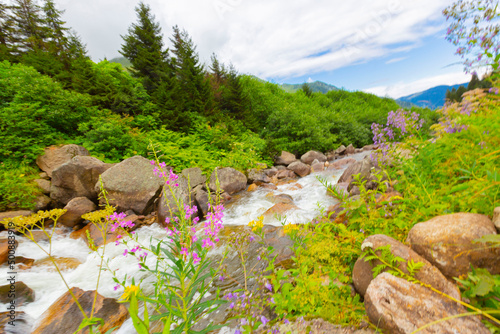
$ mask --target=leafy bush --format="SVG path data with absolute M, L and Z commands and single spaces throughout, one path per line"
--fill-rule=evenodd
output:
M 33 203 L 37 196 L 41 194 L 41 192 L 37 185 L 32 181 L 38 177 L 38 169 L 23 163 L 19 163 L 11 161 L 5 161 L 0 164 L 0 211 L 24 209 L 34 209 Z

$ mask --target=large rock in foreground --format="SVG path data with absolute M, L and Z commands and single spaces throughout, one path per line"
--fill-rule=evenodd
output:
M 491 249 L 473 241 L 487 235 L 492 234 L 496 234 L 495 226 L 487 216 L 469 213 L 457 213 L 435 217 L 426 222 L 416 224 L 409 232 L 407 241 L 412 249 L 433 264 L 446 276 L 450 278 L 463 275 L 470 271 L 470 266 L 477 268 L 486 268 L 492 274 L 500 274 L 500 248 Z
M 65 205 L 72 199 L 76 197 L 86 197 L 92 200 L 97 200 L 97 196 L 99 191 L 99 187 L 95 187 L 100 175 L 112 166 L 103 162 L 96 158 L 88 156 L 76 156 L 68 162 L 60 166 L 52 172 L 52 180 L 50 197 L 54 200 Z
M 45 148 L 44 154 L 40 156 L 36 159 L 36 163 L 39 167 L 42 170 L 48 174 L 48 176 L 52 177 L 52 172 L 57 168 L 63 164 L 69 162 L 73 157 L 78 156 L 90 156 L 90 154 L 84 147 L 72 144 L 71 144 L 60 147 L 56 146 L 52 146 Z
M 411 333 L 421 327 L 435 321 L 468 312 L 463 306 L 423 286 L 411 283 L 405 280 L 383 272 L 375 278 L 369 285 L 365 295 L 365 308 L 370 321 L 385 332 L 390 333 Z M 459 333 L 466 333 L 489 334 L 489 330 L 484 326 L 476 316 L 462 316 L 434 324 L 418 333 L 454 334 Z
M 224 168 L 217 168 L 212 172 L 209 185 L 211 190 L 217 190 L 216 182 L 217 178 L 220 185 L 220 188 L 230 195 L 245 189 L 247 184 L 247 179 L 245 175 L 235 169 L 228 167 Z
M 363 245 L 371 243 L 373 250 L 382 246 L 390 245 L 390 249 L 392 254 L 407 261 L 399 263 L 399 269 L 408 274 L 407 265 L 408 260 L 412 260 L 416 263 L 422 263 L 425 265 L 416 273 L 415 278 L 457 299 L 461 299 L 459 291 L 455 284 L 449 282 L 443 274 L 435 267 L 425 259 L 416 253 L 408 247 L 400 242 L 390 237 L 378 234 L 370 236 L 364 240 Z M 377 260 L 367 262 L 363 259 L 358 259 L 355 264 L 353 270 L 353 282 L 357 291 L 363 296 L 370 283 L 373 279 L 373 268 L 382 263 Z M 380 251 L 375 252 L 380 256 Z
M 77 305 L 73 300 L 69 292 L 67 292 L 50 306 L 48 310 L 43 313 L 40 319 L 39 326 L 31 333 L 36 334 L 73 333 L 78 329 L 83 317 Z M 105 298 L 98 294 L 95 308 L 94 317 L 104 319 L 104 326 L 100 329 L 102 334 L 113 328 L 121 326 L 128 316 L 127 308 L 122 304 L 117 303 L 115 299 L 111 298 Z M 87 315 L 90 315 L 94 297 L 96 291 L 84 291 L 76 287 L 71 290 L 83 308 Z M 89 333 L 88 329 L 78 333 Z
M 141 156 L 134 156 L 123 161 L 115 165 L 102 174 L 103 187 L 109 192 L 107 196 L 110 204 L 117 207 L 118 211 L 123 212 L 128 210 L 132 210 L 138 214 L 147 214 L 152 210 L 154 201 L 160 194 L 161 187 L 164 182 L 163 178 L 156 176 L 153 171 L 154 169 L 149 160 Z M 98 182 L 95 186 L 95 192 L 99 191 L 99 186 Z

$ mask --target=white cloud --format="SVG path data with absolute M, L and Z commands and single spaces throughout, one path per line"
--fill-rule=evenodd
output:
M 315 82 L 314 81 L 310 76 L 307 80 L 308 84 L 309 83 Z
M 462 72 L 454 72 L 420 79 L 412 82 L 400 82 L 396 84 L 388 86 L 378 86 L 363 90 L 365 91 L 380 96 L 388 96 L 392 98 L 397 98 L 409 95 L 426 90 L 435 86 L 442 85 L 452 85 L 464 83 L 470 81 L 470 75 L 465 74 Z
M 404 60 L 408 58 L 409 57 L 401 57 L 397 58 L 394 58 L 389 60 L 384 63 L 386 64 L 390 64 L 399 62 Z
M 263 78 L 286 78 L 332 70 L 378 57 L 387 56 L 403 50 L 409 50 L 419 45 L 422 38 L 436 33 L 443 25 L 441 10 L 449 4 L 449 0 L 426 0 L 416 1 L 392 0 L 381 1 L 359 0 L 355 3 L 337 0 L 319 0 L 312 2 L 280 0 L 269 1 L 265 0 L 151 0 L 148 1 L 163 29 L 166 42 L 171 33 L 171 26 L 176 24 L 188 31 L 197 47 L 202 59 L 208 61 L 213 51 L 225 62 L 232 62 L 240 72 L 253 74 Z M 67 9 L 65 17 L 69 24 L 82 36 L 95 60 L 117 56 L 122 41 L 120 37 L 136 19 L 134 9 L 137 0 L 56 0 L 62 9 Z

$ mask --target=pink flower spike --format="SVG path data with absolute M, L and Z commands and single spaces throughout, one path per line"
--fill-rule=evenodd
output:
M 114 291 L 116 291 L 120 286 L 120 284 L 116 284 L 114 287 Z
M 183 247 L 182 246 L 181 253 L 181 254 L 186 255 L 188 254 L 188 252 L 187 248 Z
M 166 163 L 164 162 L 162 162 L 158 165 L 162 168 L 166 168 Z
M 128 251 L 129 250 L 125 249 L 123 255 L 123 256 L 127 256 L 128 255 Z
M 194 252 L 192 253 L 193 259 L 193 263 L 195 264 L 199 263 L 201 259 L 196 252 Z
M 150 161 L 151 165 L 155 165 L 155 160 L 152 160 Z

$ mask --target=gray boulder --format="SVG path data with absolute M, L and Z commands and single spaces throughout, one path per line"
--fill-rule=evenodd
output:
M 308 151 L 308 152 L 301 156 L 300 160 L 304 163 L 310 165 L 316 159 L 320 162 L 325 162 L 327 161 L 327 157 L 322 153 L 317 151 Z
M 435 217 L 425 222 L 418 223 L 409 231 L 407 241 L 412 249 L 437 267 L 443 274 L 449 278 L 457 277 L 466 274 L 470 271 L 470 266 L 477 268 L 485 268 L 489 270 L 491 274 L 500 274 L 500 248 L 488 248 L 474 241 L 486 235 L 496 234 L 496 230 L 494 225 L 490 219 L 485 215 L 469 213 L 457 213 Z
M 282 165 L 287 166 L 291 163 L 297 160 L 294 154 L 291 153 L 286 151 L 282 151 L 280 155 L 275 157 L 274 161 L 275 163 L 275 165 Z
M 88 156 L 76 156 L 52 171 L 52 179 L 50 197 L 55 201 L 66 205 L 72 198 L 79 197 L 86 197 L 92 200 L 97 200 L 97 196 L 99 191 L 99 186 L 95 187 L 100 175 L 112 166 L 103 162 L 96 158 Z
M 157 211 L 158 223 L 166 227 L 166 218 L 172 218 L 186 205 L 192 206 L 194 203 L 194 199 L 191 195 L 191 190 L 188 184 L 187 179 L 183 177 L 179 177 L 177 181 L 178 186 L 172 185 L 169 186 L 165 185 L 158 200 Z
M 310 174 L 311 170 L 311 167 L 308 165 L 300 161 L 297 161 L 287 166 L 288 169 L 294 172 L 301 177 L 304 177 Z
M 230 167 L 224 168 L 217 168 L 212 172 L 209 185 L 211 190 L 217 191 L 216 180 L 218 180 L 221 189 L 230 195 L 240 191 L 246 189 L 247 181 L 247 177 L 242 173 Z
M 369 285 L 365 295 L 365 309 L 371 323 L 375 324 L 386 333 L 411 333 L 423 326 L 447 317 L 455 316 L 468 312 L 465 308 L 456 302 L 437 293 L 426 287 L 409 282 L 402 278 L 396 277 L 388 273 L 381 273 Z M 483 325 L 477 316 L 461 316 L 445 321 L 437 322 L 420 333 L 438 333 L 447 334 L 466 333 L 489 334 L 489 330 Z
M 447 280 L 445 276 L 435 267 L 425 259 L 416 253 L 407 246 L 388 236 L 379 234 L 367 237 L 362 244 L 372 244 L 371 248 L 375 249 L 383 246 L 390 245 L 390 249 L 392 254 L 405 260 L 406 262 L 402 262 L 398 264 L 398 268 L 407 274 L 409 274 L 406 263 L 411 260 L 417 263 L 422 263 L 425 265 L 415 274 L 415 278 L 459 300 L 461 299 L 459 290 L 456 285 Z M 364 296 L 366 290 L 373 279 L 373 268 L 382 263 L 377 260 L 367 262 L 365 259 L 358 259 L 355 264 L 353 270 L 353 282 L 356 289 L 360 295 Z M 375 252 L 380 256 L 380 251 Z
M 361 179 L 366 179 L 370 176 L 371 172 L 371 168 L 374 167 L 372 162 L 369 157 L 365 157 L 362 161 L 358 161 L 349 166 L 344 172 L 339 179 L 338 182 L 339 183 L 345 182 L 350 183 L 354 180 L 352 175 L 361 174 Z
M 207 177 L 205 176 L 200 168 L 186 168 L 188 169 L 184 169 L 181 173 L 182 177 L 186 178 L 189 182 L 190 188 L 192 189 L 198 186 L 199 185 L 204 185 L 206 181 Z
M 78 156 L 90 156 L 90 154 L 84 147 L 72 144 L 71 144 L 60 147 L 56 146 L 52 146 L 45 148 L 44 154 L 40 156 L 35 160 L 40 169 L 48 174 L 49 177 L 52 177 L 52 172 L 57 168 L 63 164 L 69 162 L 73 157 Z
M 97 209 L 97 207 L 94 202 L 90 201 L 87 197 L 78 197 L 73 199 L 63 208 L 68 211 L 59 218 L 58 223 L 69 227 L 73 227 L 82 222 L 84 220 L 81 216 L 85 214 L 93 211 Z
M 104 188 L 108 193 L 108 200 L 111 205 L 116 206 L 118 211 L 122 212 L 130 210 L 143 215 L 149 213 L 153 207 L 154 201 L 160 194 L 161 188 L 164 182 L 163 178 L 154 175 L 153 168 L 149 160 L 141 156 L 134 156 L 123 161 L 106 170 L 102 175 L 102 180 Z M 93 190 L 97 193 L 100 187 L 98 182 Z

